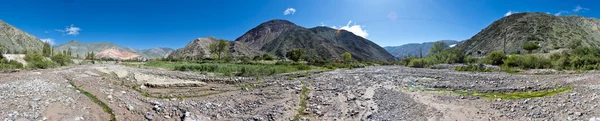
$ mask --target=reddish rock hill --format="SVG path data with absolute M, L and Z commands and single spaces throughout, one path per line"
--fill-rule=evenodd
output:
M 146 60 L 145 58 L 136 54 L 128 52 L 124 52 L 114 49 L 106 49 L 95 55 L 95 58 L 98 59 L 106 59 L 123 60 Z

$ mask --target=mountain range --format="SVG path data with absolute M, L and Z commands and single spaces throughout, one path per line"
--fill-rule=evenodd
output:
M 262 23 L 247 32 L 233 41 L 229 41 L 230 46 L 229 51 L 232 56 L 253 56 L 265 54 L 269 54 L 281 57 L 284 57 L 287 51 L 300 48 L 307 50 L 307 56 L 331 59 L 340 59 L 341 54 L 345 52 L 351 53 L 354 59 L 362 61 L 375 61 L 379 60 L 390 61 L 397 59 L 379 46 L 371 41 L 359 36 L 345 30 L 338 30 L 327 27 L 304 28 L 286 20 L 273 20 Z M 168 57 L 185 58 L 202 58 L 209 57 L 210 54 L 208 50 L 209 44 L 218 40 L 213 37 L 195 39 L 183 48 L 179 49 Z
M 23 31 L 7 23 L 2 20 L 0 20 L 0 51 L 21 52 L 25 50 L 29 50 L 40 51 L 44 43 L 39 39 L 34 36 Z
M 425 42 L 423 43 L 414 43 L 406 44 L 398 46 L 388 46 L 384 47 L 384 49 L 393 55 L 398 58 L 402 58 L 409 55 L 416 56 L 420 56 L 420 54 L 424 54 L 422 55 L 425 56 L 428 54 L 430 48 L 433 44 L 435 42 Z M 441 40 L 439 41 L 445 42 L 447 47 L 450 47 L 459 43 L 459 41 L 453 40 Z
M 463 49 L 467 55 L 483 56 L 493 51 L 504 51 L 508 53 L 521 53 L 525 51 L 521 47 L 527 43 L 533 43 L 538 44 L 541 48 L 533 52 L 543 52 L 559 48 L 565 48 L 571 43 L 581 41 L 581 46 L 594 47 L 600 47 L 600 20 L 593 18 L 588 18 L 576 15 L 566 16 L 556 16 L 545 13 L 516 13 L 500 19 L 494 22 L 471 38 L 460 43 L 455 47 Z
M 113 49 L 118 50 L 123 52 L 127 52 L 134 53 L 148 59 L 157 58 L 162 58 L 167 57 L 170 53 L 174 51 L 173 49 L 169 48 L 156 48 L 140 50 L 132 48 L 120 46 L 112 43 L 104 42 L 93 43 L 85 44 L 75 40 L 73 40 L 66 43 L 59 45 L 53 47 L 53 48 L 55 52 L 66 51 L 70 49 L 71 49 L 72 53 L 71 57 L 72 56 L 84 56 L 88 53 L 95 52 L 93 53 L 98 53 L 105 50 L 109 49 Z

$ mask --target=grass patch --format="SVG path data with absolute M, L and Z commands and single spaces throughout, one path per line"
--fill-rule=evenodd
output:
M 147 66 L 151 67 L 162 68 L 181 71 L 190 71 L 206 73 L 214 73 L 223 76 L 240 76 L 245 77 L 268 76 L 275 74 L 293 72 L 303 70 L 309 70 L 315 67 L 300 63 L 280 63 L 276 64 L 254 63 L 227 63 L 205 62 L 178 62 L 156 61 L 150 61 L 142 66 Z M 125 64 L 127 66 L 139 67 L 139 65 Z
M 114 114 L 112 109 L 106 104 L 100 100 L 94 95 L 82 89 L 73 82 L 69 80 L 69 84 L 71 84 L 75 89 L 79 91 L 83 94 L 85 95 L 95 103 L 100 106 L 103 110 L 104 112 L 109 113 L 110 117 L 110 120 L 108 121 L 116 121 L 115 114 Z
M 500 98 L 501 99 L 512 100 L 516 99 L 533 98 L 540 97 L 551 96 L 568 91 L 569 91 L 575 88 L 572 87 L 567 87 L 563 88 L 558 88 L 545 90 L 539 91 L 518 92 L 486 92 L 466 91 L 465 90 L 459 91 L 453 91 L 453 92 L 461 95 L 465 95 L 474 96 L 492 99 L 496 99 Z
M 311 90 L 306 87 L 307 86 L 302 86 L 302 88 L 300 96 L 300 108 L 297 109 L 297 114 L 292 121 L 297 121 L 299 120 L 301 116 L 304 116 L 308 114 L 304 113 L 304 110 L 306 110 L 308 102 L 308 94 L 310 91 Z

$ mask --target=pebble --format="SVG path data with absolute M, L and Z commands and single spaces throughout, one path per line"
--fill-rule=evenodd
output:
M 145 118 L 149 120 L 153 120 L 153 115 L 149 112 L 147 112 L 147 115 L 146 113 Z
M 41 98 L 32 98 L 32 101 L 37 101 L 41 100 Z

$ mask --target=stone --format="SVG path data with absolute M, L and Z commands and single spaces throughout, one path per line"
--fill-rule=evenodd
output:
M 32 101 L 37 101 L 41 100 L 41 98 L 32 98 Z
M 153 116 L 152 113 L 148 112 L 147 113 L 145 116 L 145 118 L 149 120 L 153 120 Z
M 580 112 L 574 112 L 574 115 L 577 116 L 581 116 L 584 115 Z

